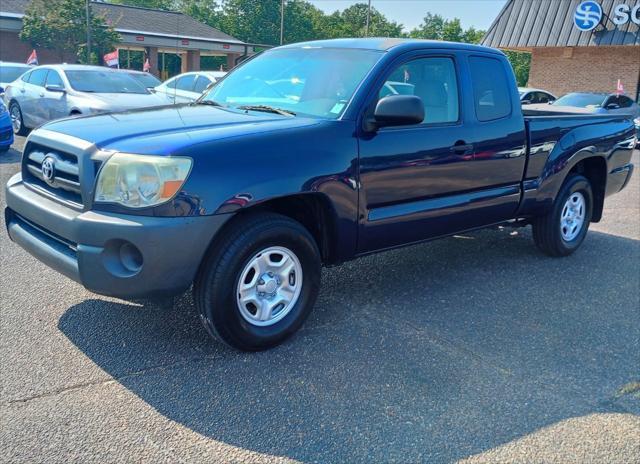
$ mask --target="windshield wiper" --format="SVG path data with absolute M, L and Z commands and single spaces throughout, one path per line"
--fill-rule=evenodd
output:
M 194 104 L 201 105 L 206 105 L 218 107 L 224 107 L 224 105 L 220 103 L 213 100 L 202 100 L 194 102 Z
M 270 106 L 266 105 L 243 105 L 236 108 L 249 111 L 259 111 L 272 113 L 279 114 L 285 116 L 296 116 L 296 113 L 292 111 Z

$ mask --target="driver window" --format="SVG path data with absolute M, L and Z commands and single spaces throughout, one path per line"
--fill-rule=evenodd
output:
M 425 109 L 425 118 L 423 123 L 430 124 L 438 124 L 456 122 L 459 118 L 458 90 L 455 66 L 452 58 L 436 57 L 430 58 L 420 58 L 401 65 L 393 71 L 381 88 L 379 94 L 379 98 L 395 95 L 415 95 L 421 98 Z

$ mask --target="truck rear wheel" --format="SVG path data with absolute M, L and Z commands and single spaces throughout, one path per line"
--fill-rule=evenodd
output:
M 567 256 L 574 252 L 582 243 L 587 233 L 592 216 L 593 204 L 593 197 L 590 183 L 584 176 L 576 174 L 570 174 L 561 188 L 550 212 L 538 218 L 533 221 L 533 236 L 536 246 L 547 255 L 556 257 Z
M 307 318 L 315 302 L 320 286 L 321 263 L 318 248 L 313 237 L 301 224 L 284 216 L 268 213 L 258 213 L 237 221 L 214 244 L 200 270 L 194 285 L 194 299 L 205 327 L 212 336 L 237 349 L 245 351 L 255 351 L 267 349 L 277 345 L 296 332 Z

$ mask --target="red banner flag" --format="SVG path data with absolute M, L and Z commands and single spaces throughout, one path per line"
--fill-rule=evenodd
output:
M 119 67 L 119 54 L 117 48 L 115 51 L 104 55 L 103 59 L 106 65 L 110 67 Z
M 37 65 L 39 64 L 38 61 L 36 50 L 34 49 L 29 56 L 26 63 L 28 65 Z
M 150 72 L 150 63 L 148 58 L 147 57 L 143 65 L 143 71 L 146 72 Z
M 623 94 L 624 92 L 624 88 L 622 83 L 620 79 L 618 79 L 616 91 L 618 95 Z

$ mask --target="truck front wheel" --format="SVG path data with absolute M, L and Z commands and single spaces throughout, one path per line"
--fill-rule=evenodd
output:
M 561 188 L 550 212 L 543 216 L 536 218 L 533 222 L 533 237 L 537 247 L 546 254 L 554 257 L 567 256 L 574 252 L 582 243 L 587 233 L 592 216 L 593 204 L 593 198 L 591 186 L 587 178 L 578 174 L 570 174 Z
M 301 224 L 284 216 L 268 213 L 258 213 L 238 220 L 217 239 L 205 259 L 194 284 L 194 299 L 205 327 L 212 336 L 237 349 L 245 351 L 255 351 L 267 349 L 279 344 L 299 329 L 308 316 L 315 302 L 320 286 L 321 263 L 318 248 L 313 237 Z

